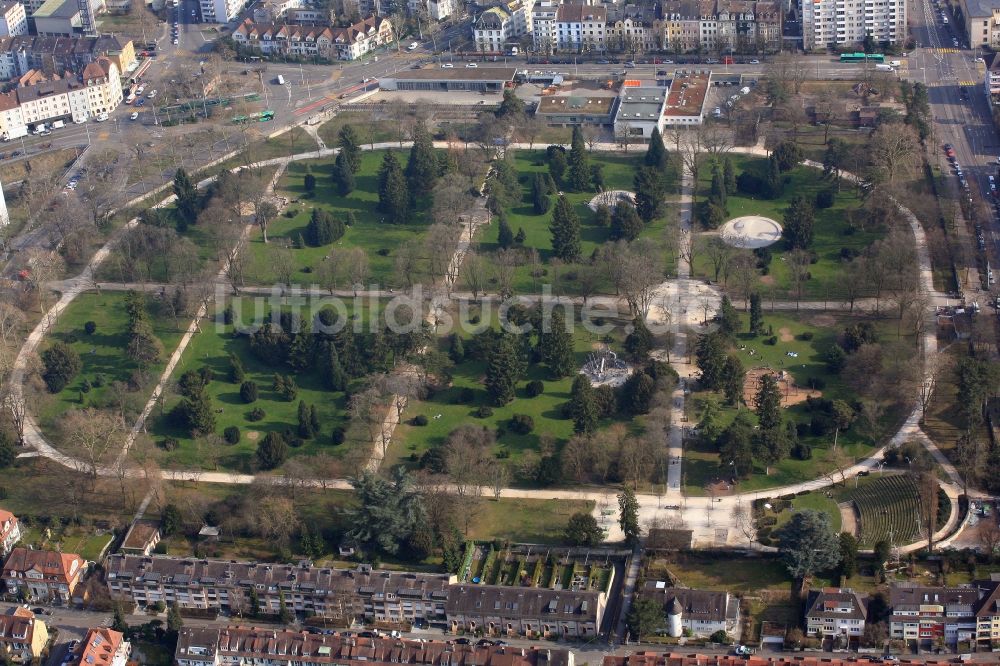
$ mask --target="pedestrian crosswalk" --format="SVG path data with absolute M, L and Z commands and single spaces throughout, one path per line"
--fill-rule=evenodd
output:
M 958 53 L 961 51 L 956 48 L 936 48 L 932 51 L 937 54 L 949 54 Z
M 979 85 L 978 82 L 974 81 L 961 81 L 960 80 L 959 85 L 965 87 L 973 87 Z

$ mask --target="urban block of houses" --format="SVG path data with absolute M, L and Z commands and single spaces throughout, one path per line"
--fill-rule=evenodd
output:
M 65 77 L 47 76 L 33 69 L 18 79 L 18 86 L 13 92 L 0 94 L 0 136 L 12 136 L 13 130 L 59 120 L 81 123 L 101 114 L 111 113 L 122 102 L 123 96 L 120 78 L 116 64 L 105 57 L 86 65 L 80 77 L 67 73 Z
M 561 638 L 594 637 L 600 630 L 607 602 L 604 591 L 555 590 L 540 588 L 506 587 L 494 585 L 463 584 L 450 586 L 445 607 L 449 631 L 472 633 L 481 632 L 491 636 L 525 636 L 531 638 Z
M 991 57 L 985 70 L 985 89 L 988 99 L 994 104 L 1000 103 L 1000 53 L 994 53 Z
M 127 666 L 131 652 L 131 643 L 125 640 L 123 633 L 104 627 L 90 629 L 86 637 L 76 648 L 69 662 L 63 662 L 68 666 Z
M 124 538 L 120 549 L 122 553 L 132 555 L 149 555 L 160 541 L 161 535 L 158 521 L 142 520 L 136 520 L 130 527 Z
M 0 616 L 0 653 L 6 653 L 12 660 L 27 664 L 40 657 L 49 640 L 47 627 L 44 621 L 36 616 L 31 610 L 20 606 L 15 606 Z
M 200 0 L 200 13 L 202 21 L 209 23 L 226 23 L 237 18 L 239 14 L 248 3 L 246 0 Z
M 252 597 L 256 596 L 261 612 L 277 614 L 283 601 L 290 610 L 349 623 L 358 618 L 369 622 L 410 623 L 421 620 L 441 626 L 445 625 L 445 605 L 449 586 L 455 579 L 452 575 L 376 571 L 363 564 L 355 569 L 337 569 L 314 566 L 306 561 L 297 565 L 264 564 L 215 560 L 201 560 L 159 556 L 149 557 L 114 553 L 106 563 L 107 584 L 112 599 L 146 607 L 161 602 L 169 606 L 176 602 L 180 608 L 215 610 L 237 615 L 249 614 Z
M 949 645 L 975 638 L 977 624 L 975 611 L 979 604 L 980 590 L 968 587 L 946 588 L 896 585 L 890 589 L 889 602 L 892 612 L 889 621 L 889 636 L 894 639 L 929 641 L 935 643 L 942 641 Z
M 711 71 L 694 71 L 678 70 L 674 74 L 670 84 L 665 107 L 663 113 L 663 125 L 668 126 L 685 126 L 698 125 L 703 122 L 708 89 L 711 83 Z
M 590 53 L 617 52 L 635 55 L 655 50 L 683 53 L 697 51 L 747 53 L 778 50 L 781 46 L 783 17 L 780 3 L 769 0 L 669 0 L 659 3 L 643 0 L 620 4 L 595 5 L 584 3 L 560 3 L 555 0 L 543 0 L 535 4 L 530 14 L 534 47 L 541 53 Z
M 26 600 L 63 604 L 69 603 L 77 586 L 82 579 L 87 568 L 86 561 L 78 555 L 46 550 L 31 550 L 21 546 L 13 549 L 4 564 L 0 577 L 6 594 L 13 595 Z
M 180 630 L 174 657 L 178 666 L 209 666 L 247 664 L 274 666 L 318 666 L 322 664 L 336 664 L 342 666 L 386 666 L 390 665 L 437 666 L 574 666 L 574 654 L 568 650 L 544 648 L 479 647 L 474 645 L 454 645 L 442 641 L 352 637 L 336 635 L 319 635 L 302 632 L 244 627 L 213 628 L 207 627 L 185 627 Z
M 391 22 L 386 18 L 371 16 L 346 28 L 341 28 L 328 25 L 293 25 L 259 24 L 247 19 L 233 32 L 232 39 L 243 48 L 266 55 L 314 56 L 328 59 L 355 60 L 375 49 L 393 42 L 395 38 Z
M 828 638 L 839 637 L 848 639 L 860 637 L 864 631 L 866 615 L 866 608 L 860 596 L 848 588 L 823 588 L 825 589 L 811 591 L 806 604 L 806 634 L 811 637 Z
M 6 80 L 22 76 L 32 70 L 51 72 L 69 71 L 80 74 L 87 65 L 103 58 L 111 59 L 120 73 L 128 71 L 136 61 L 133 43 L 111 35 L 103 35 L 96 37 L 42 37 L 23 35 L 12 37 L 0 37 L 0 79 Z
M 749 656 L 742 656 L 722 654 L 668 653 L 645 651 L 639 651 L 625 655 L 610 655 L 603 658 L 602 666 L 874 666 L 885 662 L 881 657 L 856 656 L 844 657 L 804 654 L 760 654 Z M 891 661 L 898 666 L 947 666 L 955 662 L 944 659 L 934 659 L 921 656 L 914 659 L 904 657 Z
M 691 636 L 708 637 L 721 630 L 730 636 L 737 636 L 740 624 L 740 600 L 726 592 L 671 587 L 664 581 L 647 581 L 641 593 L 643 597 L 655 600 L 664 610 L 664 623 L 662 632 L 669 636 L 677 638 L 688 632 Z
M 1000 5 L 990 0 L 960 0 L 961 17 L 964 21 L 964 30 L 970 47 L 984 47 L 995 48 L 1000 46 Z
M 19 522 L 16 516 L 8 511 L 0 509 L 0 559 L 4 559 L 20 539 L 21 535 Z

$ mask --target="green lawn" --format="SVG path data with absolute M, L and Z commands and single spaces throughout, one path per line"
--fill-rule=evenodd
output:
M 831 492 L 831 496 L 827 496 L 828 490 L 821 490 L 802 495 L 797 495 L 791 500 L 793 508 L 776 513 L 772 511 L 765 511 L 765 515 L 775 515 L 778 521 L 771 531 L 776 530 L 789 521 L 795 512 L 805 510 L 815 510 L 829 515 L 833 531 L 839 533 L 841 528 L 842 521 L 837 501 L 838 496 Z
M 735 593 L 756 592 L 762 590 L 791 590 L 791 579 L 784 565 L 776 558 L 701 558 L 694 556 L 678 556 L 676 561 L 666 566 L 679 580 L 679 584 L 694 589 L 723 590 Z
M 835 375 L 829 373 L 821 355 L 836 341 L 838 333 L 853 319 L 834 317 L 830 315 L 781 314 L 765 312 L 764 320 L 778 338 L 777 345 L 763 344 L 764 337 L 753 338 L 748 334 L 738 334 L 736 352 L 747 371 L 760 366 L 787 371 L 794 377 L 797 390 L 804 396 L 809 379 L 820 379 L 826 386 L 819 392 L 825 398 L 854 402 L 857 396 Z M 827 458 L 832 442 L 832 435 L 818 436 L 808 434 L 800 439 L 812 447 L 812 459 L 803 461 L 787 458 L 770 467 L 768 475 L 759 465 L 750 479 L 740 481 L 737 487 L 738 492 L 747 492 L 809 480 L 830 472 L 834 467 Z M 719 456 L 714 447 L 691 439 L 685 446 L 684 475 L 685 493 L 704 494 L 706 485 L 718 478 L 727 478 L 719 466 Z M 869 455 L 874 446 L 852 428 L 838 434 L 838 449 L 855 459 Z M 803 401 L 785 409 L 785 417 L 797 423 L 807 423 L 812 419 Z M 698 405 L 708 394 L 695 391 L 688 418 L 696 424 L 700 416 Z M 876 325 L 884 339 L 896 336 L 892 321 L 877 321 Z M 727 424 L 735 415 L 736 409 L 722 405 L 722 424 Z M 894 423 L 900 415 L 891 411 L 883 417 L 887 424 Z M 745 331 L 748 324 L 748 315 L 740 314 Z M 810 340 L 803 339 L 803 333 L 813 335 Z M 788 356 L 789 352 L 797 354 L 795 358 Z M 720 405 L 723 397 L 717 396 Z
M 592 513 L 594 506 L 593 501 L 569 500 L 541 500 L 512 498 L 497 501 L 492 499 L 479 500 L 471 510 L 472 515 L 468 521 L 469 529 L 465 532 L 468 538 L 477 540 L 500 539 L 516 543 L 563 544 L 563 531 L 571 515 L 579 512 Z
M 831 208 L 816 211 L 814 230 L 814 241 L 810 249 L 816 253 L 817 261 L 809 267 L 811 277 L 804 285 L 803 298 L 814 299 L 840 299 L 844 292 L 839 284 L 844 266 L 841 256 L 842 247 L 861 252 L 884 235 L 884 230 L 868 228 L 864 231 L 851 231 L 846 212 L 861 206 L 856 191 L 850 184 L 844 183 Z M 823 179 L 823 171 L 800 165 L 787 174 L 788 181 L 781 198 L 773 200 L 754 198 L 737 193 L 727 196 L 728 219 L 752 214 L 766 216 L 782 224 L 785 211 L 796 196 L 803 195 L 813 202 L 817 193 L 833 186 L 831 182 Z M 787 251 L 783 241 L 771 246 L 773 255 L 769 273 L 759 279 L 760 292 L 769 296 L 772 290 L 777 298 L 795 298 L 795 289 L 783 257 Z M 737 174 L 747 170 L 763 174 L 767 163 L 764 158 L 741 155 L 731 155 Z M 715 278 L 714 267 L 705 252 L 695 256 L 695 276 Z M 711 166 L 706 164 L 699 174 L 699 192 L 696 201 L 701 201 L 707 195 L 711 185 Z
M 450 432 L 462 424 L 472 423 L 504 431 L 497 440 L 496 455 L 516 461 L 525 451 L 539 452 L 544 438 L 558 445 L 574 434 L 572 420 L 562 418 L 561 408 L 569 399 L 573 376 L 553 381 L 548 370 L 543 364 L 528 364 L 527 371 L 518 384 L 517 396 L 512 402 L 502 407 L 493 406 L 483 385 L 486 362 L 477 360 L 467 360 L 453 367 L 453 384 L 425 400 L 410 400 L 405 413 L 405 422 L 397 427 L 386 460 L 405 462 L 414 466 L 422 453 L 435 446 L 442 445 Z M 574 343 L 578 365 L 582 366 L 591 352 L 602 342 L 602 337 L 576 326 L 574 330 Z M 506 425 L 514 414 L 527 414 L 534 420 L 535 430 L 525 435 L 514 433 Z M 544 393 L 533 398 L 528 397 L 524 387 L 534 379 L 544 383 Z M 481 418 L 473 415 L 481 405 L 494 407 L 492 416 Z M 459 404 L 459 396 L 464 389 L 471 389 L 475 398 L 467 404 Z M 425 415 L 429 421 L 426 426 L 411 425 L 410 420 L 416 415 Z M 621 353 L 617 343 L 611 347 Z M 620 334 L 620 326 L 613 334 Z
M 412 221 L 404 226 L 381 223 L 382 216 L 377 210 L 377 175 L 385 151 L 363 151 L 361 168 L 356 177 L 356 189 L 346 197 L 338 195 L 329 176 L 334 159 L 300 161 L 291 163 L 276 187 L 276 193 L 292 200 L 285 212 L 294 211 L 293 218 L 283 214 L 269 224 L 268 240 L 279 242 L 283 240 L 296 247 L 292 251 L 296 272 L 293 282 L 306 282 L 310 280 L 308 273 L 316 268 L 333 248 L 359 247 L 366 251 L 370 268 L 369 282 L 384 285 L 393 284 L 394 251 L 407 244 L 420 244 L 428 223 L 424 214 L 429 203 L 426 197 L 417 200 L 417 212 Z M 347 211 L 353 211 L 357 221 L 356 226 L 348 228 L 346 234 L 334 244 L 321 247 L 297 247 L 298 240 L 304 235 L 313 208 L 327 209 L 340 219 L 344 219 Z M 270 264 L 269 249 L 262 241 L 258 230 L 251 237 L 250 249 L 254 258 L 254 279 L 263 285 L 278 281 Z M 315 198 L 304 198 L 304 177 L 309 167 L 317 180 Z M 409 151 L 395 151 L 400 162 L 405 166 Z
M 337 146 L 339 132 L 346 125 L 352 125 L 358 133 L 361 141 L 367 144 L 397 141 L 399 136 L 393 121 L 385 119 L 376 119 L 374 114 L 348 111 L 343 113 L 339 113 L 335 117 L 319 126 L 318 131 L 321 138 L 329 149 Z
M 308 405 L 316 405 L 321 426 L 320 435 L 290 450 L 290 455 L 310 455 L 323 452 L 341 458 L 351 447 L 350 442 L 334 447 L 331 441 L 333 428 L 346 425 L 348 420 L 346 396 L 341 392 L 331 392 L 324 387 L 318 372 L 308 371 L 294 375 L 299 391 L 295 400 L 286 401 L 271 390 L 274 373 L 293 374 L 289 367 L 274 367 L 262 362 L 250 351 L 249 336 L 233 334 L 233 327 L 207 322 L 190 343 L 172 377 L 174 381 L 186 371 L 210 367 L 216 377 L 207 387 L 216 411 L 216 433 L 222 433 L 227 426 L 238 426 L 242 432 L 240 442 L 234 445 L 212 443 L 203 439 L 193 440 L 187 432 L 170 425 L 169 412 L 181 400 L 176 394 L 168 393 L 162 408 L 153 412 L 150 433 L 157 442 L 168 436 L 176 438 L 180 445 L 176 450 L 163 452 L 164 463 L 176 467 L 203 469 L 221 468 L 248 471 L 252 469 L 257 442 L 268 433 L 296 427 L 298 403 L 301 399 Z M 240 399 L 239 385 L 230 382 L 228 378 L 230 352 L 242 359 L 246 372 L 246 380 L 257 382 L 260 398 L 249 406 Z M 250 325 L 256 312 L 262 317 L 268 310 L 262 301 L 253 302 L 248 299 L 235 304 L 243 303 L 242 324 Z M 246 416 L 254 406 L 266 411 L 266 418 L 257 422 L 250 422 Z M 346 306 L 350 315 L 351 303 Z
M 534 213 L 531 201 L 531 187 L 535 173 L 549 173 L 544 150 L 522 150 L 514 153 L 514 161 L 523 190 L 522 203 L 508 211 L 508 223 L 515 234 L 522 228 L 525 233 L 524 247 L 536 250 L 542 266 L 534 267 L 529 262 L 517 269 L 513 285 L 514 293 L 538 293 L 541 284 L 553 283 L 554 272 L 550 264 L 552 249 L 550 226 L 556 195 L 549 196 L 552 202 L 549 212 L 539 215 Z M 606 190 L 632 190 L 635 172 L 641 166 L 644 152 L 628 154 L 589 152 L 590 165 L 599 164 L 603 167 Z M 594 213 L 587 205 L 597 192 L 565 192 L 566 196 L 572 204 L 581 224 L 581 259 L 588 260 L 597 248 L 608 240 L 609 229 L 594 225 Z M 647 226 L 641 236 L 661 241 L 666 230 L 668 217 L 675 214 L 676 207 L 666 206 L 664 216 Z M 478 238 L 481 251 L 490 252 L 497 250 L 498 225 L 494 223 L 481 231 Z M 569 268 L 562 269 L 561 293 L 578 294 Z M 675 257 L 668 257 L 664 254 L 650 259 L 661 263 L 666 273 L 675 264 Z M 612 293 L 613 287 L 602 272 L 600 288 L 601 293 Z M 676 186 L 673 176 L 668 185 L 667 192 L 672 194 Z M 595 270 L 590 267 L 581 267 L 577 270 Z
M 138 369 L 137 365 L 125 357 L 127 317 L 125 310 L 125 292 L 88 293 L 78 295 L 56 321 L 49 339 L 67 342 L 79 353 L 82 365 L 80 373 L 64 390 L 41 403 L 36 413 L 44 426 L 52 426 L 67 410 L 87 406 L 101 406 L 112 401 L 111 388 L 114 382 L 127 382 Z M 157 316 L 156 299 L 147 299 L 147 308 L 154 333 L 164 345 L 160 362 L 147 369 L 147 376 L 154 381 L 158 378 L 188 323 L 185 318 L 176 323 L 170 318 Z M 96 331 L 91 335 L 85 334 L 84 325 L 88 320 L 97 323 Z M 87 393 L 83 391 L 85 380 L 93 385 Z

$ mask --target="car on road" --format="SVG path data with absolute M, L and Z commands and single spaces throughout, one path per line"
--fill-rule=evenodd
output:
M 134 104 L 134 106 L 139 107 L 144 106 L 144 105 L 146 101 L 145 99 L 137 99 Z
M 603 65 L 611 64 L 610 63 L 610 61 L 606 59 L 596 60 L 596 64 Z
M 148 99 L 154 99 L 158 93 L 158 90 L 154 89 L 147 96 Z
M 464 66 L 467 68 L 478 68 L 478 65 L 475 63 L 468 63 Z
M 707 64 L 717 64 L 720 62 L 716 59 L 708 59 L 704 62 Z
M 635 62 L 629 61 L 624 64 L 625 69 L 635 68 L 636 66 Z
M 443 68 L 452 68 L 455 66 L 451 63 L 445 63 L 440 66 Z
M 172 42 L 174 45 L 178 45 L 179 44 L 179 40 L 176 38 L 175 37 L 172 41 Z
M 749 61 L 749 64 L 751 64 L 755 65 L 760 64 L 760 61 L 757 59 L 753 59 Z
M 129 117 L 130 120 L 133 121 L 137 120 L 139 116 L 139 112 L 132 112 Z
M 657 71 L 656 75 L 659 77 L 663 77 L 668 76 L 668 72 L 665 70 L 663 70 L 662 69 Z

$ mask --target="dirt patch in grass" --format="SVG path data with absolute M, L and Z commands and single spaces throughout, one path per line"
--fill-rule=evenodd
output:
M 76 158 L 79 150 L 75 148 L 68 148 L 43 153 L 15 161 L 3 163 L 0 167 L 0 180 L 4 183 L 11 183 L 22 180 L 29 174 L 29 164 L 31 174 L 37 178 L 45 178 L 56 172 L 60 172 L 68 167 Z
M 789 342 L 794 340 L 794 336 L 791 331 L 788 327 L 783 327 L 778 330 L 779 335 L 779 339 L 783 342 Z
M 857 530 L 856 517 L 853 504 L 852 502 L 844 502 L 838 504 L 841 520 L 841 532 L 845 532 L 857 536 Z
M 259 439 L 260 435 L 260 431 L 249 431 L 245 433 L 245 435 L 248 441 L 255 442 Z
M 769 286 L 774 284 L 775 280 L 773 276 L 769 275 L 765 275 L 758 278 L 761 284 Z
M 793 376 L 789 372 L 781 371 L 775 372 L 772 368 L 758 367 L 748 371 L 744 382 L 743 393 L 745 403 L 753 409 L 755 406 L 757 393 L 760 387 L 761 378 L 768 374 L 777 374 L 778 387 L 781 392 L 781 407 L 788 407 L 805 401 L 809 397 L 817 398 L 822 395 L 821 391 L 801 387 L 796 384 Z M 789 334 L 787 342 L 794 340 L 794 336 Z M 780 331 L 787 331 L 790 329 L 784 328 Z M 782 341 L 786 341 L 782 333 Z
M 827 314 L 818 314 L 810 317 L 808 320 L 809 324 L 816 327 L 829 327 L 833 326 L 838 322 L 834 316 Z

